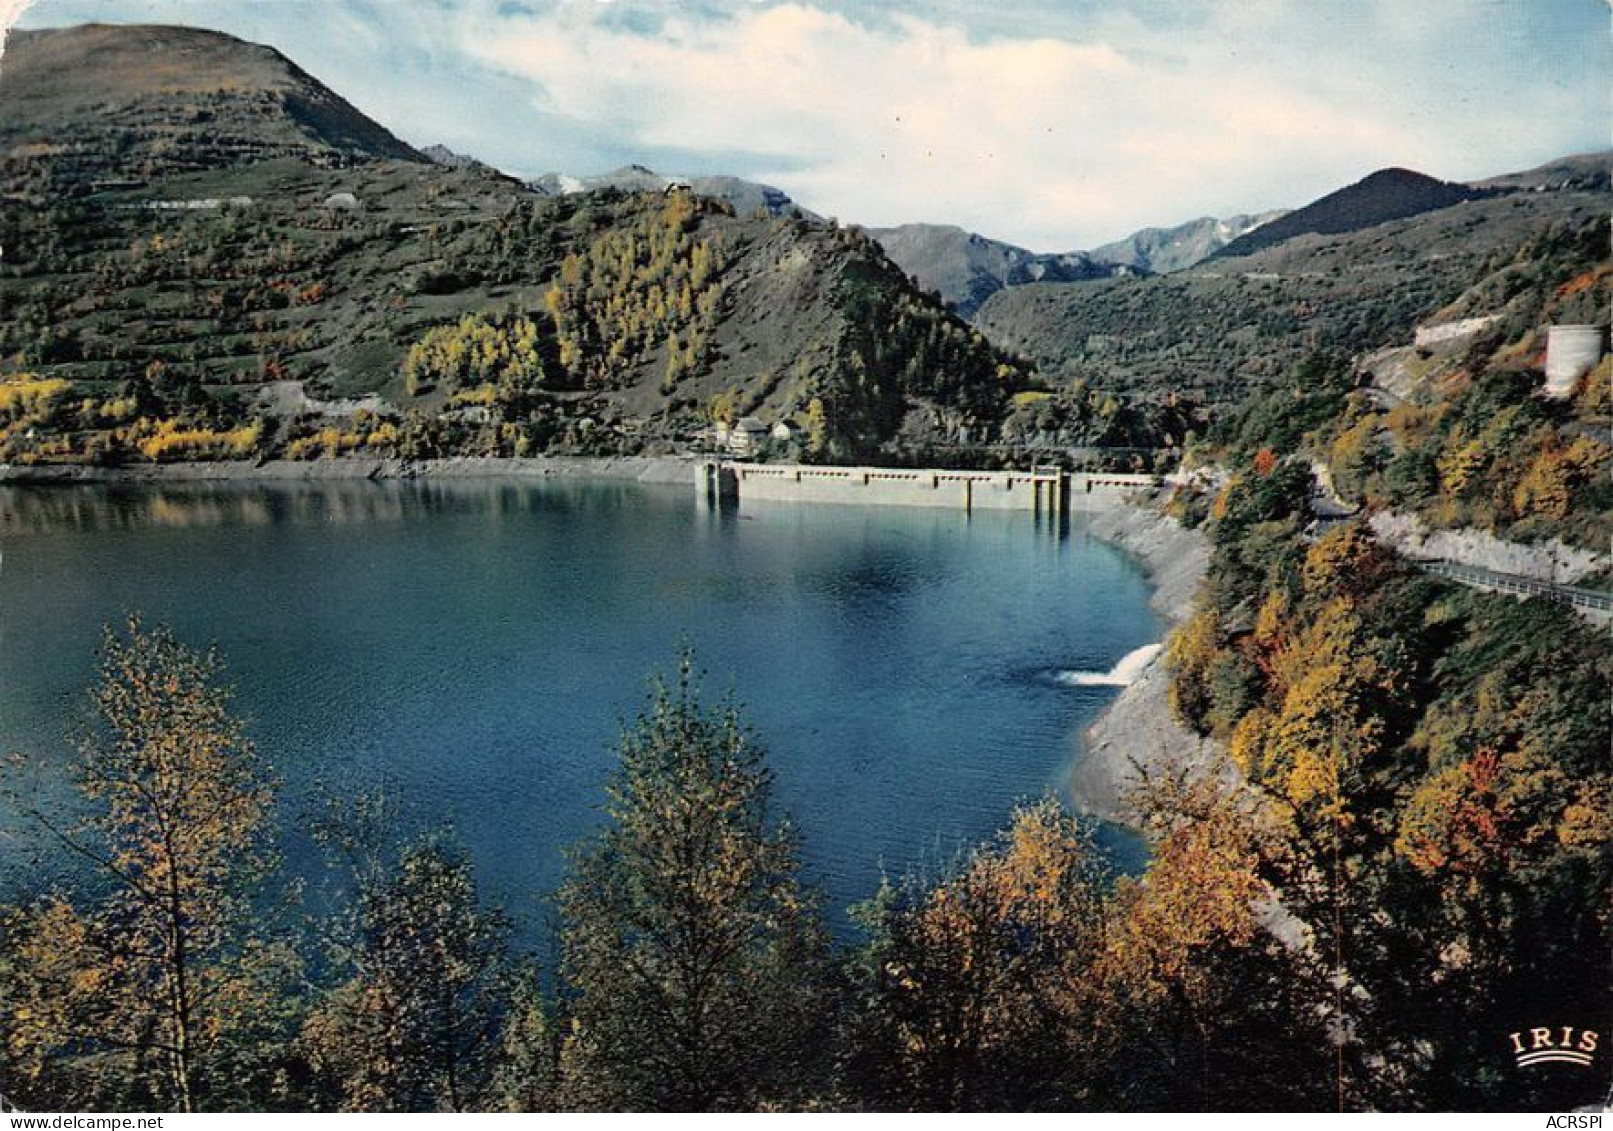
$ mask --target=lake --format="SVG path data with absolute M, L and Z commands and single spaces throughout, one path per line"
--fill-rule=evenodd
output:
M 217 642 L 251 733 L 283 780 L 282 815 L 289 866 L 317 880 L 320 858 L 303 833 L 319 783 L 341 792 L 381 785 L 396 792 L 415 827 L 449 820 L 476 859 L 484 889 L 532 925 L 563 872 L 562 849 L 595 828 L 616 735 L 643 703 L 649 675 L 670 670 L 685 641 L 705 671 L 708 700 L 732 690 L 769 751 L 778 804 L 801 828 L 808 875 L 823 885 L 838 926 L 846 905 L 873 893 L 881 877 L 938 865 L 1002 825 L 1016 801 L 1061 791 L 1084 728 L 1117 690 L 1069 678 L 1069 672 L 1107 672 L 1128 652 L 1161 637 L 1141 569 L 1072 520 L 1063 532 L 1029 514 L 751 502 L 734 511 L 710 511 L 691 489 L 598 481 L 433 480 L 288 485 L 0 487 L 0 747 L 67 759 L 69 732 L 84 725 L 100 627 L 136 610 L 195 645 Z M 1102 838 L 1133 866 L 1139 846 L 1115 829 Z

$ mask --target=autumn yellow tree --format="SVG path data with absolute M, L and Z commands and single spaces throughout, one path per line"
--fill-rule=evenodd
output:
M 951 876 L 928 888 L 889 889 L 862 913 L 871 939 L 860 961 L 863 1005 L 855 1076 L 869 1103 L 915 1110 L 992 1110 L 1004 1105 L 1054 1106 L 1067 1084 L 1076 982 L 1101 948 L 1103 911 L 1102 872 L 1087 834 L 1055 802 L 1047 801 L 1019 810 L 1004 835 L 975 851 Z
M 89 813 L 79 822 L 36 808 L 38 823 L 77 859 L 80 882 L 16 912 L 10 925 L 14 953 L 4 1009 L 8 1053 L 30 1079 L 70 1079 L 120 1106 L 191 1111 L 267 1102 L 254 1080 L 279 1037 L 291 996 L 285 992 L 294 963 L 287 952 L 260 937 L 250 902 L 274 858 L 269 835 L 275 790 L 219 683 L 220 664 L 215 654 L 191 651 L 164 628 L 151 629 L 131 618 L 122 635 L 106 632 L 95 699 L 101 728 L 81 748 L 75 778 Z
M 1114 893 L 1102 950 L 1087 986 L 1086 1060 L 1095 1066 L 1094 1098 L 1126 1107 L 1247 1110 L 1276 1105 L 1317 1105 L 1330 1099 L 1335 1048 L 1323 1025 L 1324 973 L 1297 938 L 1263 873 L 1270 858 L 1283 851 L 1277 827 L 1259 800 L 1218 773 L 1171 768 L 1153 774 L 1132 793 L 1131 802 L 1149 835 L 1153 855 L 1142 878 L 1122 880 Z

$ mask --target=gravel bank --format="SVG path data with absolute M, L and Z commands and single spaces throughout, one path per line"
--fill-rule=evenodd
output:
M 1082 753 L 1070 776 L 1070 797 L 1079 810 L 1104 819 L 1127 823 L 1133 818 L 1124 800 L 1140 769 L 1148 771 L 1170 765 L 1205 763 L 1216 753 L 1214 744 L 1197 736 L 1176 722 L 1168 703 L 1169 676 L 1162 653 L 1150 661 L 1139 675 L 1085 732 Z M 1175 520 L 1139 506 L 1122 506 L 1095 516 L 1088 527 L 1094 535 L 1135 555 L 1147 570 L 1155 588 L 1151 603 L 1173 628 L 1191 615 L 1194 597 L 1207 569 L 1210 552 L 1208 539 L 1199 531 L 1185 529 Z

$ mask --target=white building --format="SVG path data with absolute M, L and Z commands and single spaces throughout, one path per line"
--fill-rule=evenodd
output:
M 1558 325 L 1549 327 L 1545 371 L 1545 395 L 1554 398 L 1565 398 L 1571 396 L 1579 380 L 1592 370 L 1601 359 L 1606 331 L 1602 327 L 1591 325 Z
M 754 453 L 769 434 L 769 427 L 754 416 L 746 416 L 729 427 L 727 445 L 730 451 L 737 455 L 746 455 Z

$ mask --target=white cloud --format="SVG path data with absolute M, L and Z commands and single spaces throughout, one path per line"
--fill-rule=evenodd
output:
M 1328 187 L 1397 161 L 1451 176 L 1495 171 L 1462 166 L 1463 149 L 1504 124 L 1493 119 L 1429 123 L 1418 99 L 1436 102 L 1439 73 L 1396 77 L 1393 59 L 1374 65 L 1349 50 L 1316 51 L 1328 34 L 1403 34 L 1364 10 L 1320 28 L 1285 0 L 1213 8 L 1206 32 L 1184 42 L 1123 17 L 1095 20 L 1076 38 L 981 38 L 916 16 L 898 15 L 871 24 L 800 3 L 742 8 L 721 19 L 671 9 L 652 31 L 630 26 L 608 8 L 572 4 L 537 15 L 505 15 L 461 23 L 461 47 L 499 70 L 531 80 L 539 108 L 651 149 L 746 154 L 749 174 L 772 180 L 815 209 L 872 226 L 921 219 L 953 222 L 1040 248 L 1087 246 L 1143 226 L 1199 214 L 1303 202 L 1312 185 Z
M 18 21 L 25 10 L 32 5 L 33 0 L 0 0 L 0 30 L 7 30 Z
M 0 59 L 3 59 L 5 38 L 10 29 L 20 20 L 24 12 L 33 4 L 35 0 L 0 0 Z
M 1301 203 L 1383 166 L 1397 163 L 1447 178 L 1477 178 L 1605 144 L 1608 77 L 1613 55 L 1604 20 L 1586 0 L 1006 0 L 236 0 L 44 0 L 30 9 L 28 23 L 131 18 L 205 24 L 275 45 L 411 143 L 443 142 L 518 172 L 595 172 L 634 159 L 669 172 L 729 172 L 777 183 L 810 208 L 856 223 L 949 222 L 1046 251 L 1091 246 L 1144 226 Z

